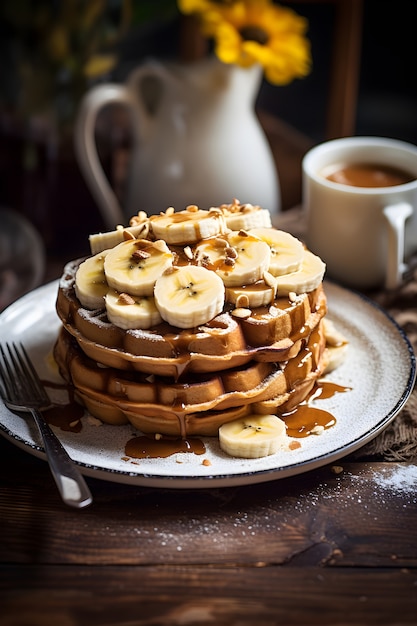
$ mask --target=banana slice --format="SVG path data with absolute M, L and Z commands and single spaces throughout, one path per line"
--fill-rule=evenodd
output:
M 227 228 L 228 228 L 234 231 L 243 230 L 247 230 L 255 228 L 269 228 L 272 226 L 270 213 L 267 209 L 263 209 L 257 205 L 247 204 L 241 204 L 236 200 L 235 202 L 229 205 L 222 205 L 220 207 L 224 214 Z
M 344 335 L 338 330 L 333 321 L 327 318 L 323 318 L 323 326 L 326 339 L 326 355 L 327 362 L 323 374 L 327 374 L 338 368 L 345 360 L 348 348 L 348 341 Z
M 323 279 L 326 267 L 322 259 L 305 249 L 301 266 L 297 271 L 276 277 L 278 290 L 278 295 L 287 295 L 292 292 L 299 294 L 312 291 L 320 285 Z
M 173 268 L 157 279 L 154 292 L 156 305 L 163 319 L 172 325 L 181 328 L 192 328 L 208 322 L 222 311 L 224 303 L 224 286 L 220 277 L 215 273 L 203 267 L 190 265 Z
M 258 281 L 258 282 L 240 287 L 226 287 L 225 297 L 226 301 L 239 307 L 250 308 L 252 309 L 264 306 L 269 306 L 274 301 L 275 295 L 274 289 L 263 281 Z
M 93 255 L 98 253 L 104 250 L 112 248 L 126 240 L 138 238 L 145 238 L 148 233 L 148 228 L 145 221 L 143 223 L 127 227 L 123 227 L 122 225 L 117 226 L 116 230 L 102 233 L 97 233 L 90 235 L 89 240 L 90 248 Z
M 303 258 L 305 249 L 302 242 L 287 232 L 270 228 L 255 228 L 250 230 L 250 234 L 252 234 L 264 241 L 270 246 L 271 252 L 271 260 L 268 270 L 273 276 L 278 276 L 290 273 L 296 271 L 300 268 Z
M 195 205 L 190 205 L 186 210 L 177 212 L 168 210 L 164 213 L 150 218 L 153 232 L 156 238 L 165 240 L 168 244 L 175 245 L 182 245 L 191 244 L 203 239 L 214 236 L 225 230 L 224 217 L 219 209 L 201 210 Z
M 327 345 L 325 349 L 324 359 L 326 363 L 325 367 L 323 371 L 323 375 L 329 374 L 335 370 L 340 367 L 345 360 L 347 355 L 348 347 L 347 343 L 339 346 L 333 346 Z
M 282 447 L 285 442 L 286 436 L 286 426 L 283 420 L 274 415 L 251 414 L 246 417 L 237 419 L 222 425 L 219 430 L 219 441 L 221 449 L 231 456 L 245 458 L 261 458 L 275 453 Z
M 217 273 L 227 287 L 247 285 L 254 283 L 262 278 L 269 266 L 271 253 L 268 244 L 253 235 L 249 235 L 245 230 L 237 232 L 232 232 L 221 238 L 214 238 L 208 241 L 204 241 L 196 246 L 195 257 L 198 263 Z
M 104 261 L 106 256 L 109 251 L 105 250 L 96 255 L 88 258 L 80 264 L 77 270 L 75 278 L 75 292 L 78 299 L 84 307 L 91 310 L 104 308 L 104 298 L 109 288 L 106 279 L 104 269 Z
M 108 252 L 105 258 L 104 269 L 109 286 L 121 293 L 127 293 L 135 296 L 139 295 L 146 296 L 153 295 L 153 291 L 156 280 L 167 269 L 172 267 L 173 255 L 164 241 L 160 240 L 155 242 L 139 239 L 123 241 Z
M 114 290 L 110 290 L 105 296 L 105 304 L 108 319 L 115 325 L 125 330 L 132 329 L 148 329 L 162 322 L 162 319 L 152 296 L 134 296 L 124 293 L 121 294 Z

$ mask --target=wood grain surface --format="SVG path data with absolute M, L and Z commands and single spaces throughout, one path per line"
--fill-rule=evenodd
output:
M 299 476 L 247 487 L 183 491 L 127 486 L 88 478 L 95 499 L 92 507 L 79 511 L 70 509 L 61 502 L 45 462 L 31 456 L 5 440 L 0 440 L 0 536 L 0 625 L 59 625 L 235 624 L 415 624 L 417 612 L 417 468 L 412 464 L 344 461 Z

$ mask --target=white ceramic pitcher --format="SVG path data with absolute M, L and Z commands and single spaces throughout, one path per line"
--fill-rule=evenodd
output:
M 257 66 L 247 69 L 220 63 L 216 58 L 208 58 L 195 63 L 166 65 L 155 61 L 148 61 L 132 73 L 126 84 L 102 84 L 91 89 L 85 96 L 81 104 L 75 130 L 75 143 L 78 162 L 91 192 L 97 203 L 107 226 L 113 228 L 141 210 L 151 214 L 166 210 L 169 205 L 180 211 L 190 204 L 196 204 L 202 208 L 228 203 L 237 198 L 243 203 L 258 204 L 274 213 L 280 212 L 280 193 L 278 176 L 270 148 L 254 110 L 254 105 L 261 78 L 261 68 Z M 131 112 L 133 147 L 127 182 L 127 197 L 122 209 L 99 161 L 94 135 L 98 112 L 107 104 L 125 104 Z

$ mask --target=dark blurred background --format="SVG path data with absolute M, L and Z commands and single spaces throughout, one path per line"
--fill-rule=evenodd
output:
M 415 0 L 364 0 L 360 70 L 355 135 L 383 135 L 417 143 L 417 72 L 415 68 L 417 57 L 417 40 L 414 13 L 416 5 Z M 325 2 L 311 3 L 297 2 L 291 5 L 297 12 L 308 17 L 310 26 L 309 32 L 312 46 L 313 70 L 311 76 L 280 89 L 265 85 L 261 94 L 261 102 L 275 113 L 318 142 L 324 139 L 326 102 L 332 45 L 332 30 L 334 23 L 334 4 Z
M 102 228 L 100 215 L 75 163 L 72 142 L 72 125 L 81 98 L 90 85 L 106 80 L 123 81 L 134 67 L 147 57 L 177 57 L 181 52 L 181 22 L 174 0 L 157 0 L 124 2 L 117 0 L 81 2 L 76 0 L 16 0 L 2 3 L 0 10 L 0 206 L 16 210 L 28 218 L 42 235 L 50 258 L 67 258 L 88 252 L 88 234 Z M 417 51 L 414 15 L 415 0 L 364 0 L 360 68 L 357 107 L 353 132 L 358 135 L 382 135 L 417 143 Z M 329 0 L 315 2 L 283 2 L 308 19 L 314 67 L 310 76 L 284 87 L 271 86 L 264 81 L 256 106 L 296 130 L 298 154 L 288 153 L 298 170 L 303 151 L 307 146 L 325 140 L 325 123 L 335 10 L 335 3 Z M 110 176 L 117 170 L 114 155 L 127 139 L 124 126 L 120 131 L 106 123 L 98 141 L 104 165 Z M 286 193 L 283 208 L 288 210 L 300 197 L 299 170 L 294 177 L 292 193 Z M 101 67 L 92 67 L 87 79 L 82 68 L 96 52 L 104 53 Z

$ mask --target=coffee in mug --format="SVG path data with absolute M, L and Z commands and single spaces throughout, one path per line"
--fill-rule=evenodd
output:
M 302 163 L 303 185 L 303 206 L 306 219 L 306 242 L 309 248 L 323 259 L 327 267 L 327 276 L 351 287 L 362 289 L 370 289 L 384 286 L 389 289 L 398 287 L 402 282 L 409 258 L 417 249 L 417 146 L 398 140 L 376 137 L 348 137 L 325 142 L 311 149 L 305 156 Z
M 412 181 L 415 177 L 410 173 L 400 169 L 382 164 L 372 163 L 353 163 L 351 164 L 337 164 L 326 167 L 322 172 L 322 175 L 329 180 L 341 184 L 350 185 L 358 187 L 387 187 L 404 184 Z

